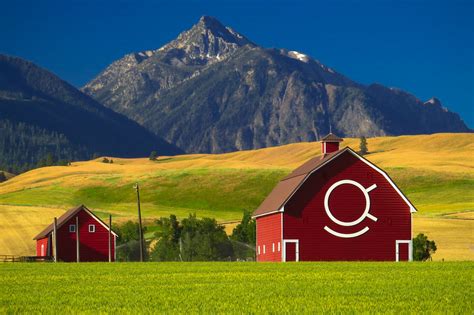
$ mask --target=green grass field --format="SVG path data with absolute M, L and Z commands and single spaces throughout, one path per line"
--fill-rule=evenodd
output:
M 377 313 L 440 313 L 473 314 L 474 286 L 473 285 L 474 262 L 431 263 L 288 263 L 284 264 L 246 263 L 126 263 L 41 264 L 35 263 L 1 264 L 0 269 L 0 280 L 2 287 L 0 294 L 0 313 L 92 313 L 210 313 L 290 313 L 294 314 L 331 312 L 344 313 L 360 312 Z
M 72 166 L 39 168 L 17 176 L 0 185 L 0 226 L 2 233 L 0 240 L 0 254 L 33 255 L 34 243 L 31 239 L 56 216 L 77 205 L 84 204 L 103 217 L 113 213 L 115 222 L 136 218 L 136 207 L 134 183 L 140 182 L 143 216 L 148 223 L 161 216 L 167 216 L 172 213 L 182 218 L 194 213 L 201 217 L 214 217 L 220 222 L 239 221 L 243 210 L 255 210 L 281 178 L 309 159 L 320 154 L 320 142 L 308 143 L 298 143 L 265 149 L 219 154 L 198 154 L 173 157 L 162 157 L 158 160 L 113 158 L 115 164 L 104 164 L 97 160 L 82 162 L 74 162 Z M 423 232 L 442 244 L 433 259 L 474 260 L 474 218 L 457 216 L 462 213 L 474 213 L 474 134 L 437 134 L 429 135 L 368 138 L 370 154 L 365 157 L 383 168 L 420 211 L 414 215 L 414 233 Z M 343 146 L 349 146 L 357 150 L 359 139 L 345 139 Z M 446 215 L 456 213 L 455 217 Z

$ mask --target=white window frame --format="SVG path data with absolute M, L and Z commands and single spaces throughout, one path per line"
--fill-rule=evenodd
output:
M 258 247 L 258 255 L 260 255 L 260 244 Z
M 278 252 L 282 251 L 281 250 L 281 244 L 282 243 L 278 242 Z
M 266 254 L 266 245 L 263 245 L 263 254 Z
M 95 224 L 90 224 L 89 223 L 88 228 L 89 233 L 95 233 L 96 231 L 96 229 Z
M 298 262 L 299 260 L 299 240 L 297 239 L 285 239 L 287 240 L 283 240 L 283 250 L 282 254 L 283 262 L 286 262 L 286 244 L 289 243 L 295 243 L 295 261 Z
M 413 255 L 412 240 L 396 240 L 395 249 L 395 261 L 398 262 L 400 261 L 399 245 L 402 244 L 408 244 L 408 261 L 412 261 L 413 259 Z
M 274 254 L 275 250 L 275 243 L 272 243 L 272 251 Z
M 69 227 L 69 232 L 71 233 L 75 233 L 76 231 L 76 225 L 74 224 L 70 224 Z

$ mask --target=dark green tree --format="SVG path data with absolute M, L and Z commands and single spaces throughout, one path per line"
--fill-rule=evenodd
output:
M 7 180 L 6 176 L 4 172 L 0 172 L 0 183 L 5 181 Z
M 153 161 L 157 160 L 158 156 L 157 152 L 156 151 L 152 151 L 149 156 L 149 160 Z
M 194 213 L 180 222 L 173 215 L 169 218 L 162 218 L 157 221 L 159 231 L 154 234 L 158 239 L 155 246 L 151 252 L 151 256 L 152 260 L 164 261 L 165 260 L 202 261 L 211 261 L 233 259 L 233 247 L 224 229 L 224 226 L 217 223 L 215 219 L 208 218 L 198 219 Z
M 235 256 L 240 259 L 254 258 L 255 253 L 256 235 L 256 224 L 255 220 L 251 218 L 252 212 L 248 211 L 244 211 L 243 216 L 241 221 L 234 229 L 230 238 L 231 238 Z
M 180 255 L 180 244 L 181 228 L 177 219 L 175 215 L 170 215 L 170 218 L 161 218 L 155 222 L 159 230 L 155 232 L 155 236 L 158 240 L 155 245 L 150 254 L 151 260 L 156 261 L 176 261 L 181 260 Z
M 140 254 L 139 237 L 138 231 L 139 227 L 138 222 L 128 221 L 121 225 L 117 225 L 112 228 L 117 233 L 118 237 L 117 242 L 117 261 L 139 261 Z M 146 231 L 146 227 L 143 228 L 143 233 L 147 232 Z M 146 255 L 146 249 L 145 252 Z
M 413 260 L 418 261 L 422 261 L 431 260 L 431 256 L 436 252 L 437 248 L 437 247 L 434 241 L 430 241 L 427 236 L 422 233 L 420 233 L 414 238 L 413 239 Z
M 360 139 L 360 151 L 359 151 L 361 155 L 364 155 L 368 153 L 368 148 L 367 139 L 363 136 L 361 136 Z

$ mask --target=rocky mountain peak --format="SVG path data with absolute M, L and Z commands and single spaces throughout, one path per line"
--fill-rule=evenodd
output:
M 215 18 L 208 16 L 204 16 L 200 18 L 199 22 L 190 29 L 181 33 L 176 39 L 157 50 L 162 53 L 173 51 L 176 55 L 176 50 L 184 51 L 187 57 L 192 59 L 201 60 L 207 63 L 222 60 L 239 48 L 246 45 L 254 46 L 256 45 L 242 35 L 231 28 L 225 26 Z

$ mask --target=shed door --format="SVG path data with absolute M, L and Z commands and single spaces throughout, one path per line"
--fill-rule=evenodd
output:
M 409 259 L 409 243 L 397 243 L 397 250 L 396 255 L 397 261 L 408 261 Z
M 284 242 L 285 250 L 285 261 L 289 262 L 290 261 L 298 261 L 299 259 L 299 252 L 298 254 L 299 249 L 298 242 L 296 241 L 286 241 Z

